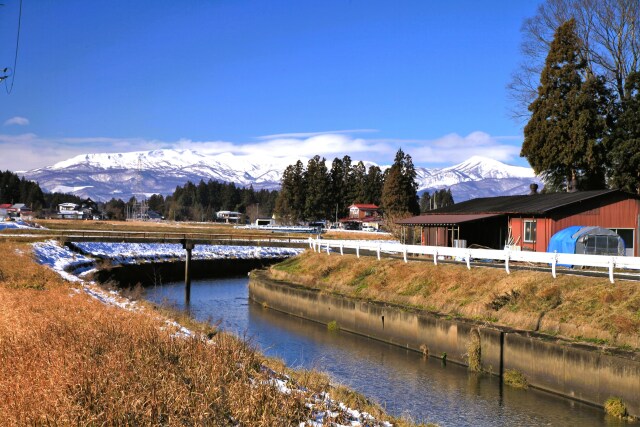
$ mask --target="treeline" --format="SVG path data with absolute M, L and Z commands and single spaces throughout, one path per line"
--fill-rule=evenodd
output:
M 356 203 L 371 203 L 383 208 L 386 216 L 416 214 L 420 211 L 417 194 L 416 172 L 410 155 L 406 154 L 400 149 L 396 154 L 393 165 L 383 172 L 378 166 L 372 165 L 367 168 L 362 161 L 354 163 L 350 157 L 334 158 L 329 169 L 326 164 L 326 159 L 317 155 L 310 159 L 306 166 L 300 161 L 288 166 L 283 173 L 280 192 L 275 205 L 275 213 L 283 222 L 294 223 L 305 221 L 330 220 L 347 217 L 349 205 Z
M 201 180 L 197 185 L 188 181 L 184 186 L 178 186 L 173 193 L 165 198 L 161 195 L 154 194 L 147 200 L 147 204 L 150 209 L 162 215 L 167 219 L 179 221 L 211 221 L 215 219 L 217 212 L 223 210 L 242 212 L 250 219 L 258 217 L 270 217 L 273 213 L 278 192 L 274 190 L 254 190 L 252 186 L 246 188 L 237 186 L 233 183 L 227 183 L 210 180 L 206 183 Z M 111 206 L 118 204 L 116 200 L 112 200 L 105 205 L 108 212 L 112 212 Z M 130 206 L 137 201 L 133 198 L 129 202 Z M 125 207 L 123 202 L 123 216 Z
M 23 203 L 35 210 L 39 210 L 46 206 L 45 196 L 39 185 L 35 182 L 21 178 L 16 174 L 8 170 L 0 173 L 0 204 L 8 204 Z
M 71 194 L 59 193 L 45 193 L 41 188 L 37 182 L 27 180 L 8 170 L 3 172 L 0 171 L 0 204 L 8 204 L 23 203 L 29 207 L 35 212 L 39 212 L 47 210 L 55 210 L 59 204 L 68 202 L 80 204 L 84 201 L 79 197 Z

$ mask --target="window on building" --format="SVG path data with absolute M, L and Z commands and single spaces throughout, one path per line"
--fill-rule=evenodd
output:
M 524 242 L 535 242 L 536 240 L 536 228 L 537 224 L 535 220 L 525 220 L 524 223 Z

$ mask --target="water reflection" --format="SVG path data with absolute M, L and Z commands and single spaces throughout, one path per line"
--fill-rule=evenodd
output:
M 397 415 L 404 414 L 417 421 L 429 421 L 445 426 L 524 426 L 555 425 L 606 426 L 625 425 L 619 421 L 606 417 L 596 408 L 534 390 L 518 390 L 508 387 L 502 387 L 498 378 L 490 375 L 469 373 L 466 368 L 449 363 L 445 367 L 436 358 L 425 359 L 418 353 L 344 332 L 329 332 L 326 326 L 264 308 L 248 300 L 248 278 L 197 281 L 192 283 L 190 311 L 195 318 L 215 322 L 220 320 L 222 328 L 247 336 L 267 355 L 281 358 L 290 366 L 325 371 L 336 380 L 357 390 L 378 402 L 390 412 Z M 156 302 L 164 301 L 183 308 L 183 283 L 147 289 L 147 299 Z

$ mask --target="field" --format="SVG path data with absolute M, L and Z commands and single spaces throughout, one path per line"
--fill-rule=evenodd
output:
M 437 266 L 430 262 L 405 262 L 395 259 L 383 259 L 379 261 L 374 257 L 339 256 L 308 252 L 271 267 L 270 272 L 274 278 L 359 298 L 389 302 L 439 313 L 447 316 L 468 318 L 477 321 L 535 331 L 579 341 L 611 345 L 630 350 L 640 349 L 640 283 L 618 280 L 613 286 L 607 279 L 560 274 L 557 279 L 552 279 L 549 273 L 519 270 L 507 275 L 504 270 L 485 267 L 475 267 L 469 270 L 463 265 L 442 264 Z

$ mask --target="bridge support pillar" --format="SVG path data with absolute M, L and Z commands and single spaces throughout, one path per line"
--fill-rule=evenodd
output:
M 193 242 L 187 241 L 185 238 L 182 242 L 183 247 L 186 251 L 185 274 L 185 304 L 188 305 L 190 304 L 191 278 L 191 266 L 192 250 L 194 246 Z

